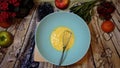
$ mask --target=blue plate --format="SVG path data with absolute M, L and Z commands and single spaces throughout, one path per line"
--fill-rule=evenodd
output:
M 43 58 L 47 60 L 49 62 L 53 64 L 58 65 L 61 57 L 62 52 L 58 51 L 52 47 L 52 45 L 50 41 L 50 36 L 53 30 L 58 27 L 63 26 L 64 26 L 72 30 L 74 34 L 75 38 L 74 43 L 72 48 L 67 51 L 66 52 L 64 60 L 62 64 L 62 66 L 64 66 L 72 64 L 77 62 L 78 61 L 85 55 L 89 48 L 90 44 L 90 40 L 91 38 L 89 29 L 87 25 L 84 20 L 75 14 L 74 13 L 66 12 L 56 12 L 52 13 L 48 15 L 41 20 L 39 25 L 38 26 L 36 30 L 35 39 L 35 41 L 37 45 L 39 52 Z

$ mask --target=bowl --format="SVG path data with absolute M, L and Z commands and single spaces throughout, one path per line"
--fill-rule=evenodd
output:
M 59 51 L 52 47 L 52 45 L 50 39 L 51 34 L 55 28 L 57 28 L 61 26 L 67 27 L 68 28 L 72 30 L 74 34 L 74 43 L 72 47 L 73 48 L 71 48 L 67 51 L 65 51 L 64 60 L 61 65 L 64 66 L 73 64 L 77 62 L 82 59 L 87 52 L 89 48 L 90 44 L 91 36 L 90 37 L 90 32 L 88 26 L 84 20 L 82 18 L 75 14 L 70 12 L 56 12 L 52 13 L 44 17 L 40 22 L 36 29 L 35 34 L 35 42 L 39 51 L 40 55 L 46 60 L 51 63 L 57 65 L 59 64 L 62 53 L 63 52 Z

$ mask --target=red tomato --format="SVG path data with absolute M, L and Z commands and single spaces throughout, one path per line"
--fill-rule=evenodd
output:
M 115 27 L 115 25 L 113 24 L 114 23 L 108 20 L 106 21 L 104 21 L 101 26 L 101 28 L 104 32 L 108 33 L 113 31 Z

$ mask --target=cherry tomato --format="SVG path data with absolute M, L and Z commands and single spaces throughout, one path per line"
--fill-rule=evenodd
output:
M 113 24 L 114 23 L 108 20 L 106 21 L 104 21 L 101 26 L 101 28 L 104 32 L 108 33 L 113 31 L 115 27 L 115 25 Z

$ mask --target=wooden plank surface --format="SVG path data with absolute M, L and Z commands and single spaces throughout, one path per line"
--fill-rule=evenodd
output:
M 13 24 L 10 28 L 9 27 L 7 31 L 11 32 L 14 36 L 14 41 L 12 45 L 8 48 L 7 48 L 6 52 L 1 60 L 0 68 L 14 68 L 14 64 L 15 64 L 19 56 L 20 54 L 21 56 L 21 53 L 22 49 L 27 45 L 25 45 L 27 42 L 29 35 L 26 34 L 29 33 L 28 28 L 30 28 L 31 21 L 33 17 L 33 14 L 35 11 L 34 12 L 35 8 L 33 8 L 33 9 L 28 16 L 21 20 L 20 19 L 20 23 L 19 20 L 16 21 L 14 25 Z
M 90 47 L 88 51 L 84 57 L 81 60 L 74 64 L 67 66 L 60 67 L 58 68 L 116 68 L 120 68 L 120 34 L 120 1 L 118 0 L 112 0 L 115 5 L 116 9 L 116 11 L 112 14 L 112 18 L 111 21 L 115 24 L 115 28 L 113 32 L 109 33 L 106 33 L 101 30 L 101 25 L 103 21 L 98 16 L 97 12 L 95 10 L 94 17 L 93 15 L 92 20 L 89 25 L 88 24 L 91 34 L 91 42 Z M 19 59 L 24 56 L 22 55 L 24 54 L 27 47 L 28 42 L 29 38 L 33 32 L 36 27 L 37 23 L 36 22 L 36 7 L 34 7 L 31 11 L 28 16 L 27 16 L 23 19 L 16 19 L 13 21 L 17 23 L 15 23 L 9 28 L 8 29 L 4 29 L 0 27 L 0 31 L 2 30 L 6 30 L 10 32 L 14 35 L 14 41 L 12 45 L 8 48 L 0 48 L 0 68 L 19 68 L 20 61 Z M 39 62 L 39 67 L 37 68 L 57 68 L 59 67 L 57 66 L 54 65 L 48 62 Z M 96 10 L 96 7 L 95 8 Z

